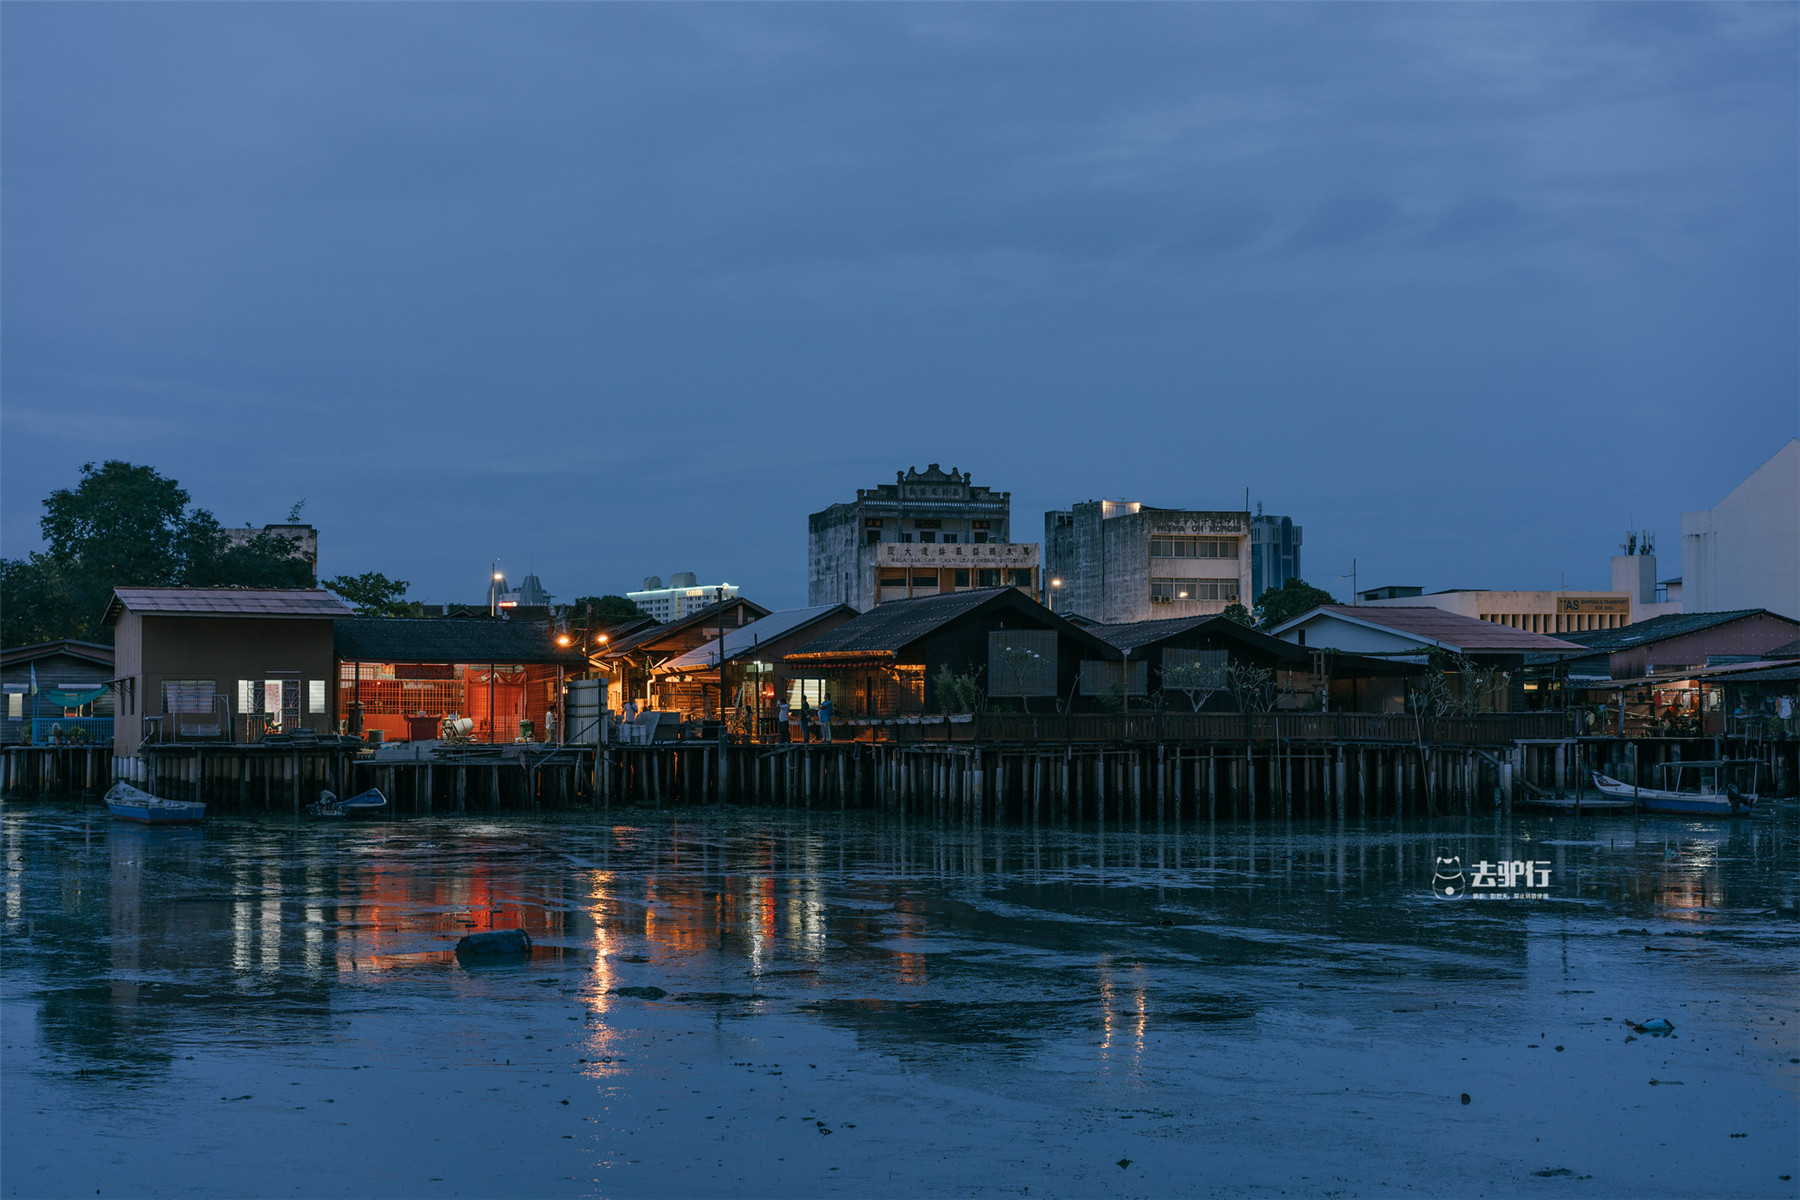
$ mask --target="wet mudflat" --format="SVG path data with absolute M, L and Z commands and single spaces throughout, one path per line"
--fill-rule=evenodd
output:
M 195 831 L 119 826 L 89 807 L 8 804 L 0 815 L 4 926 L 0 1189 L 7 1196 L 1375 1195 L 1544 1196 L 1800 1196 L 1800 926 L 1795 910 L 1800 824 L 1792 807 L 1737 823 L 1526 816 L 1412 823 L 978 829 L 841 813 L 615 812 L 528 820 L 214 821 Z M 537 947 L 524 961 L 459 962 L 451 948 L 466 932 L 526 928 Z M 1502 861 L 1536 864 L 1506 884 Z

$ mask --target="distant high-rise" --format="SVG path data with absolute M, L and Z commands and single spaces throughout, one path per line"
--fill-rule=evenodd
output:
M 1301 559 L 1302 527 L 1295 525 L 1289 516 L 1264 516 L 1259 503 L 1257 513 L 1251 521 L 1251 603 L 1257 602 L 1265 591 L 1283 587 L 1290 579 L 1302 578 Z
M 677 572 L 671 576 L 667 587 L 658 576 L 645 577 L 643 589 L 626 593 L 626 597 L 648 615 L 661 623 L 679 620 L 696 611 L 723 600 L 736 599 L 739 594 L 738 586 L 722 583 L 700 585 L 694 572 Z
M 1110 624 L 1222 613 L 1231 603 L 1241 603 L 1250 584 L 1250 513 L 1246 511 L 1196 511 L 1153 508 L 1134 501 L 1088 501 L 1045 513 L 1045 568 L 1056 612 Z

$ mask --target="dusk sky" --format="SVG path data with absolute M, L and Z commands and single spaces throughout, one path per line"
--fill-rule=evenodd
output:
M 1679 513 L 1715 503 L 1800 430 L 1800 11 L 1792 4 L 843 6 L 8 4 L 0 15 L 0 549 L 13 558 L 39 548 L 40 500 L 91 460 L 125 457 L 177 478 L 227 525 L 279 521 L 298 499 L 320 531 L 322 574 L 385 571 L 425 600 L 481 600 L 490 560 L 569 599 L 689 569 L 775 608 L 806 602 L 806 514 L 933 461 L 1012 494 L 1014 541 L 1040 541 L 1044 509 L 1104 496 L 1169 507 L 1240 508 L 1246 495 L 1305 526 L 1304 575 L 1345 597 L 1353 557 L 1363 586 L 1599 588 L 1629 523 L 1660 532 L 1664 575 L 1679 573 Z

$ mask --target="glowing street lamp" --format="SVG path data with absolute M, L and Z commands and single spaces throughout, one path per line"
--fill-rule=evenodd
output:
M 1063 582 L 1059 576 L 1053 576 L 1050 582 L 1051 590 L 1049 607 L 1054 613 L 1056 595 L 1062 586 Z

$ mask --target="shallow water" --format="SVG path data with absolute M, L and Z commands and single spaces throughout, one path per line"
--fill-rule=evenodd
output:
M 1127 829 L 973 829 L 866 815 L 726 810 L 486 821 L 320 822 L 216 820 L 197 830 L 132 828 L 76 806 L 8 804 L 0 818 L 5 957 L 0 1188 L 6 1195 L 547 1196 L 898 1194 L 1005 1195 L 1800 1195 L 1800 1070 L 1800 926 L 1795 910 L 1800 824 L 1793 806 L 1732 824 L 1580 817 Z M 463 965 L 451 951 L 463 933 L 518 925 L 538 946 L 528 962 Z M 1537 898 L 1475 899 L 1476 863 L 1533 861 Z M 1439 857 L 1460 859 L 1462 895 L 1434 895 Z M 1676 1026 L 1662 1037 L 1627 1027 L 1659 1016 Z

